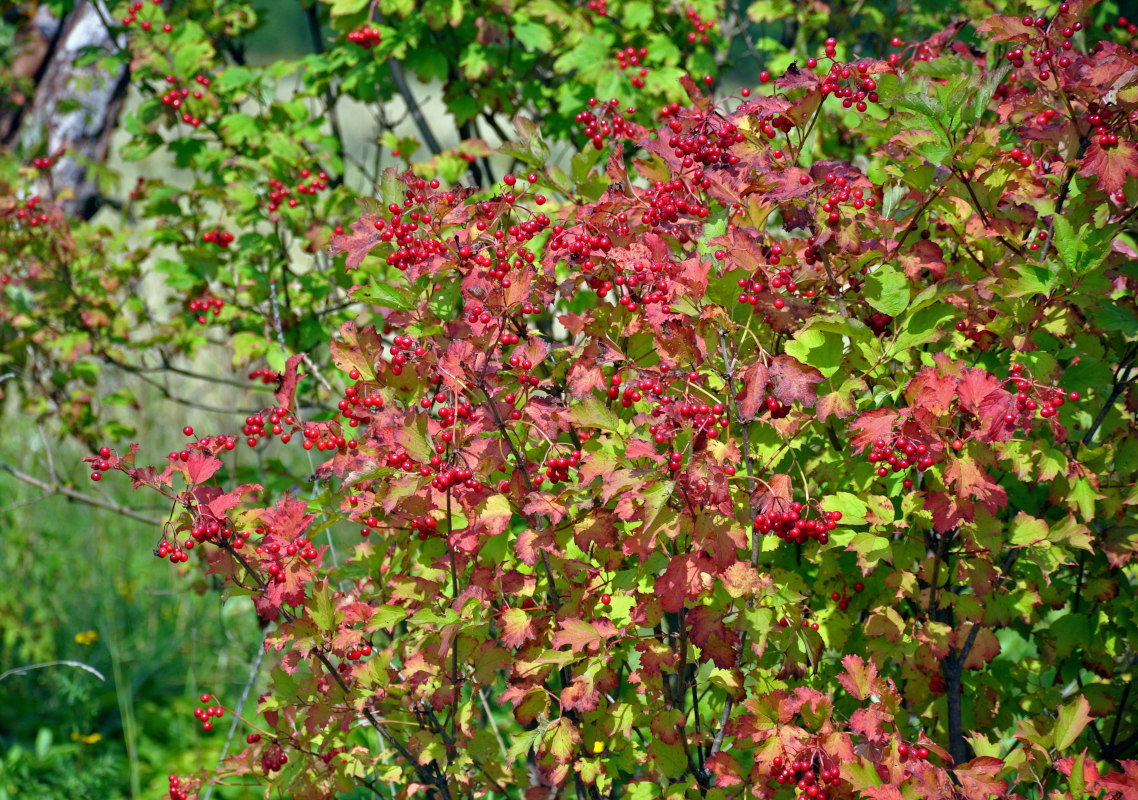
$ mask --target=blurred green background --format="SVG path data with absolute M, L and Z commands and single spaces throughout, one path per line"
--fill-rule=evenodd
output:
M 247 597 L 224 602 L 219 584 L 211 584 L 193 562 L 176 567 L 151 554 L 160 534 L 155 526 L 30 486 L 0 469 L 0 547 L 4 576 L 0 583 L 0 675 L 28 666 L 63 660 L 85 663 L 106 679 L 79 668 L 57 664 L 7 676 L 0 680 L 0 800 L 35 798 L 44 800 L 160 797 L 168 790 L 168 774 L 192 772 L 217 763 L 232 721 L 227 715 L 206 735 L 192 714 L 203 691 L 214 693 L 229 706 L 235 706 L 250 677 L 261 639 L 256 616 Z M 156 519 L 164 519 L 170 508 L 154 505 L 152 496 L 134 495 L 125 480 L 110 480 L 93 485 L 81 460 L 87 453 L 72 440 L 56 438 L 48 426 L 41 432 L 22 415 L 14 398 L 0 411 L 7 424 L 0 426 L 0 462 L 48 484 L 53 467 L 61 483 Z M 123 407 L 146 447 L 142 459 L 153 464 L 182 441 L 181 426 L 189 423 L 203 430 L 232 429 L 233 416 L 186 408 L 163 397 L 158 390 L 130 379 L 145 414 Z M 250 60 L 261 63 L 306 53 L 310 43 L 299 4 L 281 4 L 262 16 L 266 23 L 250 40 Z M 266 396 L 198 384 L 193 396 L 202 403 L 239 408 L 266 402 Z M 229 373 L 229 355 L 220 352 L 200 358 L 201 372 Z M 213 798 L 259 797 L 260 790 L 229 787 L 214 791 Z M 253 454 L 237 452 L 248 464 L 280 454 Z M 243 748 L 245 731 L 239 727 L 230 747 Z M 255 709 L 259 686 L 253 684 L 246 711 Z M 114 373 L 107 374 L 100 389 L 114 392 Z

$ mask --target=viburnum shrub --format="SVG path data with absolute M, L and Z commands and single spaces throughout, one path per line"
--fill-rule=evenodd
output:
M 549 162 L 541 126 L 519 116 L 509 152 L 521 165 L 485 191 L 391 170 L 331 241 L 354 295 L 371 309 L 338 327 L 325 360 L 295 353 L 283 366 L 271 405 L 245 418 L 242 434 L 194 431 L 162 467 L 137 467 L 137 445 L 88 457 L 93 479 L 118 470 L 174 505 L 155 552 L 175 564 L 193 559 L 257 608 L 275 666 L 253 714 L 233 698 L 204 695 L 197 719 L 239 717 L 247 743 L 213 771 L 170 777 L 170 797 L 194 797 L 211 784 L 255 779 L 282 796 L 313 799 L 361 790 L 384 796 L 624 797 L 1125 798 L 1138 795 L 1138 729 L 1130 687 L 1135 663 L 1136 360 L 1134 214 L 1138 197 L 1138 53 L 1107 38 L 1088 45 L 1083 3 L 1064 3 L 1043 16 L 993 16 L 979 22 L 968 44 L 961 23 L 922 41 L 895 40 L 880 59 L 830 37 L 819 53 L 730 96 L 704 94 L 703 80 L 683 79 L 687 102 L 669 102 L 648 127 L 622 98 L 596 97 L 576 118 L 586 142 L 567 172 Z M 224 456 L 241 442 L 296 442 L 315 459 L 314 492 L 271 497 L 259 486 L 218 480 Z M 304 382 L 331 386 L 327 413 L 297 403 Z M 687 15 L 697 39 L 704 18 Z

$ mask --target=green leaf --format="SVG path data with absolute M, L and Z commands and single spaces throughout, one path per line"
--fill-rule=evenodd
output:
M 313 601 L 309 608 L 309 612 L 314 622 L 321 631 L 330 632 L 334 631 L 337 626 L 335 606 L 329 595 L 329 589 L 327 583 L 320 583 L 313 593 Z
M 825 377 L 829 377 L 839 370 L 843 363 L 844 344 L 841 335 L 823 330 L 810 324 L 796 333 L 793 340 L 785 344 L 785 352 L 793 356 L 803 363 L 818 369 Z
M 1080 695 L 1070 703 L 1060 708 L 1053 733 L 1054 741 L 1054 747 L 1061 752 L 1067 749 L 1074 743 L 1090 721 L 1090 705 L 1086 698 Z
M 622 21 L 626 28 L 643 30 L 648 28 L 654 17 L 653 7 L 650 3 L 639 0 L 633 0 L 622 5 Z
M 396 310 L 410 310 L 417 307 L 418 303 L 416 296 L 406 288 L 380 283 L 358 289 L 352 295 L 356 300 Z
M 1048 538 L 1048 527 L 1046 522 L 1031 516 L 1021 511 L 1017 515 L 1011 524 L 1010 544 L 1017 546 L 1028 546 L 1045 542 Z
M 331 0 L 330 7 L 330 14 L 334 17 L 358 13 L 368 6 L 370 0 Z
M 570 420 L 583 427 L 594 427 L 615 432 L 620 428 L 620 420 L 610 408 L 601 400 L 594 396 L 589 396 L 583 401 L 573 406 L 570 411 Z
M 821 505 L 824 511 L 839 511 L 842 515 L 841 524 L 846 525 L 859 525 L 866 524 L 867 506 L 860 500 L 858 496 L 848 492 L 838 491 L 824 498 Z
M 905 275 L 889 265 L 883 265 L 866 277 L 865 294 L 867 302 L 877 311 L 896 318 L 908 307 L 910 296 L 909 281 Z
M 530 21 L 516 23 L 512 28 L 516 39 L 528 49 L 546 53 L 552 50 L 554 45 L 554 37 L 549 28 L 544 25 Z

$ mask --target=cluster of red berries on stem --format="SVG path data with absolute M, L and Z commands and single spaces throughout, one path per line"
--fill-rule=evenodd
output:
M 625 117 L 636 113 L 636 109 L 630 106 L 622 113 L 619 106 L 619 100 L 612 98 L 605 104 L 594 98 L 588 99 L 588 107 L 597 109 L 597 112 L 586 110 L 575 114 L 575 123 L 584 126 L 583 132 L 597 150 L 605 146 L 606 139 L 633 138 L 637 135 L 637 126 Z
M 829 541 L 829 532 L 835 529 L 842 516 L 840 511 L 825 512 L 815 508 L 820 516 L 814 519 L 807 518 L 811 508 L 797 501 L 784 505 L 784 510 L 780 511 L 775 508 L 755 516 L 754 523 L 756 530 L 763 535 L 773 534 L 788 542 L 804 543 L 812 538 L 824 545 Z
M 131 27 L 136 21 L 139 14 L 145 6 L 145 3 L 140 0 L 136 0 L 129 5 L 127 14 L 121 20 L 124 27 Z M 145 31 L 149 31 L 153 28 L 155 19 L 145 18 L 140 23 L 140 27 Z M 162 25 L 162 32 L 169 33 L 173 31 L 173 27 L 171 23 L 167 22 Z M 161 0 L 152 0 L 152 6 L 161 6 Z
M 707 44 L 710 42 L 709 32 L 714 30 L 716 26 L 715 20 L 711 19 L 703 19 L 696 8 L 692 7 L 688 7 L 685 11 L 685 17 L 687 21 L 694 29 L 688 32 L 686 36 L 688 42 L 692 44 L 698 43 Z
M 50 215 L 39 207 L 42 198 L 38 195 L 34 195 L 24 200 L 22 207 L 15 208 L 14 215 L 16 219 L 32 228 L 48 224 L 50 220 Z
M 608 0 L 588 0 L 586 7 L 600 17 L 606 17 L 608 13 L 607 8 L 607 4 Z
M 246 437 L 247 444 L 251 447 L 255 446 L 261 438 L 271 435 L 278 436 L 281 442 L 287 444 L 291 439 L 291 434 L 301 427 L 295 417 L 282 407 L 278 407 L 263 410 L 259 413 L 247 416 L 241 433 Z M 268 419 L 264 418 L 267 413 Z
M 170 800 L 188 800 L 189 796 L 188 791 L 181 786 L 181 779 L 175 775 L 170 775 L 168 781 L 169 789 L 168 791 Z
M 569 481 L 569 468 L 576 468 L 580 462 L 581 454 L 579 450 L 571 450 L 568 456 L 556 456 L 547 460 L 544 475 L 552 484 Z
M 843 589 L 842 593 L 838 591 L 833 591 L 830 596 L 831 600 L 837 604 L 840 610 L 847 611 L 853 596 L 846 594 Z M 860 581 L 856 581 L 853 586 L 854 593 L 861 593 L 864 589 L 864 584 Z
M 190 299 L 187 304 L 188 311 L 194 315 L 197 322 L 204 325 L 208 323 L 208 318 L 207 313 L 211 311 L 214 316 L 218 316 L 226 303 L 221 297 L 213 296 L 207 290 L 197 296 Z
M 369 25 L 348 33 L 347 37 L 348 41 L 370 50 L 374 46 L 381 42 L 381 32 L 377 29 Z
M 277 541 L 259 545 L 253 551 L 258 555 L 270 555 L 274 558 L 266 565 L 265 570 L 274 581 L 283 582 L 285 578 L 285 567 L 282 557 L 298 557 L 310 562 L 316 559 L 319 554 L 312 542 L 305 537 L 300 537 L 283 545 Z M 263 536 L 276 533 L 276 528 L 272 525 L 257 525 L 254 532 Z M 238 545 L 235 540 L 233 547 L 238 550 Z
M 1103 25 L 1104 32 L 1111 32 L 1116 27 L 1120 30 L 1132 36 L 1138 35 L 1138 24 L 1132 23 L 1124 16 L 1119 16 L 1114 24 L 1108 23 Z
M 281 379 L 281 374 L 269 368 L 258 368 L 251 371 L 248 375 L 248 379 L 252 381 L 259 381 L 263 384 L 269 384 L 278 383 Z
M 100 481 L 104 472 L 112 467 L 108 460 L 111 456 L 112 452 L 110 448 L 106 446 L 99 447 L 98 455 L 99 459 L 88 462 L 91 470 L 91 480 L 96 482 Z
M 205 95 L 203 89 L 211 86 L 211 80 L 208 76 L 200 75 L 195 76 L 194 80 L 201 88 L 192 89 L 185 87 L 177 88 L 177 77 L 173 75 L 165 75 L 165 81 L 171 87 L 162 95 L 161 102 L 175 111 L 182 111 L 180 118 L 182 122 L 196 128 L 202 124 L 202 119 L 183 107 L 191 98 L 196 101 L 202 101 Z
M 291 209 L 299 206 L 299 198 L 291 196 L 294 191 L 299 195 L 307 195 L 314 196 L 321 191 L 328 189 L 328 175 L 324 170 L 314 174 L 310 169 L 305 168 L 300 171 L 300 179 L 291 187 L 276 178 L 269 178 L 269 191 L 267 209 L 271 213 L 276 211 L 282 203 L 286 203 Z
M 811 760 L 802 759 L 786 762 L 779 755 L 772 759 L 772 776 L 780 785 L 794 784 L 800 798 L 814 800 L 828 797 L 828 788 L 841 782 L 839 767 L 835 764 L 825 767 L 813 764 Z
M 852 67 L 835 62 L 824 79 L 821 88 L 823 97 L 831 94 L 835 97 L 841 99 L 843 108 L 855 108 L 860 113 L 867 111 L 868 104 L 879 102 L 876 80 L 868 74 L 869 65 L 863 61 Z
M 202 242 L 215 244 L 222 248 L 228 248 L 235 238 L 232 233 L 223 230 L 216 226 L 215 228 L 207 231 L 202 234 Z
M 1019 412 L 1036 412 L 1040 418 L 1047 419 L 1056 415 L 1058 408 L 1064 405 L 1067 401 L 1076 402 L 1082 398 L 1078 391 L 1069 392 L 1060 387 L 1044 386 L 1025 374 L 1022 364 L 1015 364 L 1010 367 L 1011 376 L 1007 379 L 1011 384 L 1008 390 L 1016 393 L 1016 407 Z M 1004 418 L 1006 424 L 1016 424 L 1016 414 L 1008 412 Z
M 202 724 L 202 730 L 207 732 L 211 730 L 213 726 L 212 719 L 215 717 L 219 719 L 224 715 L 225 711 L 223 707 L 219 706 L 208 706 L 212 698 L 210 694 L 206 693 L 201 695 L 200 699 L 202 706 L 195 709 L 194 715 Z
M 881 464 L 876 470 L 878 477 L 886 477 L 890 472 L 899 473 L 911 468 L 919 472 L 929 469 L 936 462 L 937 446 L 903 435 L 895 437 L 891 442 L 879 437 L 874 441 L 868 455 L 868 462 Z M 907 477 L 903 481 L 904 489 L 912 488 L 913 480 Z
M 626 70 L 631 67 L 637 69 L 637 74 L 631 77 L 631 83 L 637 88 L 643 88 L 645 84 L 644 79 L 648 75 L 648 70 L 641 61 L 648 55 L 648 49 L 644 47 L 638 48 L 630 46 L 617 50 L 615 56 L 618 65 L 621 70 Z
M 54 164 L 53 158 L 49 156 L 37 157 L 33 159 L 33 168 L 44 170 L 48 169 Z

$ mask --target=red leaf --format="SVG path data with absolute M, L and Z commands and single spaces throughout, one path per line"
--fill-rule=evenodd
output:
M 500 638 L 503 644 L 512 649 L 520 647 L 526 642 L 537 637 L 533 619 L 526 611 L 518 608 L 511 608 L 502 612 L 499 618 Z
M 746 368 L 739 382 L 740 388 L 735 398 L 740 415 L 746 420 L 752 419 L 763 404 L 768 378 L 768 371 L 765 365 L 760 361 L 756 361 Z
M 1113 193 L 1123 189 L 1128 177 L 1138 177 L 1138 145 L 1126 138 L 1120 138 L 1118 144 L 1105 148 L 1101 147 L 1096 140 L 1088 147 L 1078 174 L 1085 177 L 1097 176 L 1099 188 L 1104 192 Z
M 906 388 L 905 396 L 909 406 L 918 407 L 937 417 L 944 415 L 950 410 L 956 397 L 959 381 L 954 376 L 943 375 L 934 367 L 926 367 L 910 380 Z
M 208 481 L 222 466 L 222 460 L 196 452 L 191 452 L 188 461 L 183 464 L 180 460 L 174 464 L 185 476 L 188 482 L 195 485 Z
M 984 401 L 991 393 L 999 391 L 1008 394 L 1003 390 L 1001 381 L 983 369 L 968 368 L 964 371 L 958 386 L 958 393 L 961 408 L 977 416 Z
M 561 620 L 559 630 L 552 635 L 551 644 L 556 649 L 561 649 L 564 645 L 568 645 L 572 652 L 576 653 L 588 649 L 595 652 L 605 640 L 605 635 L 592 623 L 576 618 Z
M 346 269 L 351 270 L 359 266 L 370 251 L 382 242 L 380 234 L 375 227 L 375 223 L 381 218 L 371 215 L 365 215 L 350 225 L 351 233 L 346 232 L 332 239 L 330 245 L 330 253 L 334 256 L 344 252 L 348 253 L 346 260 Z
M 892 721 L 893 715 L 888 713 L 880 704 L 874 704 L 867 708 L 859 708 L 851 714 L 849 723 L 851 732 L 859 736 L 865 737 L 870 743 L 880 745 L 888 738 L 884 731 L 884 723 Z
M 863 413 L 856 418 L 850 427 L 853 434 L 850 438 L 851 446 L 861 451 L 870 448 L 876 439 L 884 439 L 887 443 L 892 440 L 894 427 L 898 420 L 902 416 L 901 412 L 890 409 L 875 409 Z
M 995 513 L 1008 502 L 1006 490 L 993 480 L 974 459 L 965 457 L 949 460 L 944 472 L 945 485 L 954 484 L 956 496 L 975 498 L 985 505 L 991 513 Z
M 809 408 L 815 405 L 817 398 L 816 386 L 824 379 L 821 372 L 814 367 L 802 364 L 793 357 L 785 354 L 774 357 L 769 368 L 769 376 L 774 396 L 783 404 L 790 405 L 797 401 Z
M 736 648 L 738 641 L 738 634 L 724 623 L 723 611 L 704 605 L 689 610 L 686 620 L 690 628 L 690 640 L 701 648 L 700 662 L 711 660 L 720 668 L 730 668 L 736 664 Z
M 956 768 L 955 773 L 960 782 L 960 792 L 969 800 L 988 800 L 991 794 L 1002 795 L 1007 791 L 1007 783 L 994 777 L 1004 770 L 1005 764 L 1001 759 L 993 757 L 979 757 Z
M 877 668 L 872 661 L 867 664 L 859 655 L 849 654 L 844 657 L 842 661 L 845 672 L 838 676 L 839 683 L 853 696 L 860 701 L 864 701 L 873 694 L 877 693 L 876 688 L 878 680 Z
M 276 403 L 279 407 L 291 410 L 294 406 L 295 394 L 300 380 L 305 376 L 297 375 L 297 367 L 304 359 L 304 354 L 297 354 L 287 359 L 285 371 L 282 376 L 280 385 L 275 394 Z
M 561 704 L 563 709 L 588 712 L 594 711 L 599 707 L 600 693 L 595 687 L 592 678 L 582 675 L 573 679 L 572 683 L 561 692 Z
M 706 760 L 705 766 L 715 777 L 715 787 L 722 787 L 737 786 L 743 783 L 742 777 L 743 772 L 739 764 L 730 753 L 721 751 Z

